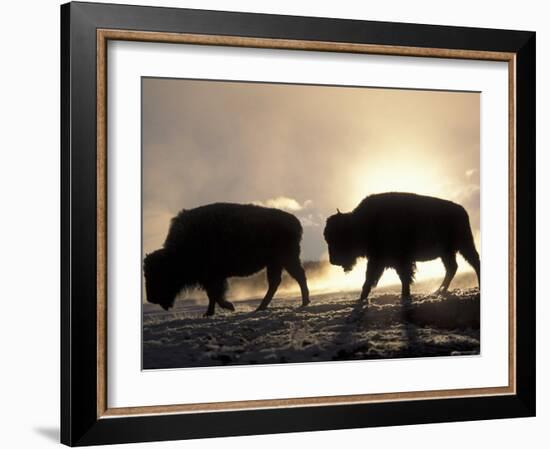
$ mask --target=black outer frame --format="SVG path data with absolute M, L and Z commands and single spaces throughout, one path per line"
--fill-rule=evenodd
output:
M 535 36 L 532 32 L 257 14 L 72 2 L 61 6 L 61 365 L 61 442 L 70 446 L 306 431 L 534 416 L 536 407 L 535 394 Z M 310 406 L 272 409 L 107 418 L 97 418 L 96 243 L 96 32 L 98 28 L 187 33 L 388 45 L 507 52 L 516 53 L 516 192 L 516 314 L 517 320 L 516 395 L 406 401 L 348 405 Z

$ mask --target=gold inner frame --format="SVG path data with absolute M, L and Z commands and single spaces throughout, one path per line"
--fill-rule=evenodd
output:
M 501 52 L 363 44 L 242 37 L 232 36 L 166 33 L 110 29 L 97 29 L 97 245 L 97 418 L 107 418 L 134 415 L 211 412 L 217 411 L 335 405 L 411 400 L 508 395 L 516 393 L 516 266 L 515 262 L 516 196 L 515 162 L 516 158 L 515 130 L 516 126 L 516 54 Z M 508 386 L 495 387 L 368 394 L 222 402 L 111 408 L 107 407 L 107 309 L 106 305 L 107 257 L 107 166 L 107 44 L 109 40 L 152 42 L 297 50 L 443 58 L 499 61 L 508 62 L 509 84 L 509 165 L 509 202 L 509 240 L 509 324 Z

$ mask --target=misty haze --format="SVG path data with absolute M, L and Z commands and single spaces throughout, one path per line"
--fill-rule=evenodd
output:
M 383 269 L 364 301 L 359 301 L 366 278 L 367 262 L 374 258 L 358 257 L 347 272 L 331 258 L 324 233 L 328 217 L 352 212 L 367 196 L 387 192 L 410 192 L 449 201 L 465 209 L 474 248 L 481 256 L 480 223 L 480 98 L 478 93 L 150 78 L 142 78 L 142 203 L 143 255 L 146 262 L 143 293 L 143 369 L 151 369 L 199 366 L 353 360 L 380 358 L 478 355 L 480 344 L 479 316 L 480 298 L 476 272 L 457 248 L 449 250 L 459 265 L 447 291 L 437 291 L 449 272 L 448 257 L 439 254 L 413 260 L 414 281 L 404 301 L 401 276 L 393 268 Z M 228 276 L 224 298 L 211 302 L 205 290 L 214 291 L 217 284 L 174 286 L 175 301 L 167 305 L 154 299 L 151 291 L 164 292 L 171 284 L 167 280 L 153 290 L 147 272 L 157 272 L 156 279 L 166 279 L 178 260 L 156 262 L 172 234 L 171 221 L 179 213 L 218 203 L 249 205 L 281 211 L 297 219 L 302 228 L 298 262 L 281 267 L 281 279 L 274 296 L 260 312 L 269 285 L 266 270 Z M 304 298 L 304 286 L 292 268 L 296 263 L 304 269 L 308 290 Z M 228 251 L 240 252 L 237 241 L 235 248 L 224 247 L 213 253 L 222 260 Z M 217 261 L 201 261 L 214 267 Z M 194 225 L 204 230 L 204 221 Z M 190 229 L 185 220 L 180 227 Z

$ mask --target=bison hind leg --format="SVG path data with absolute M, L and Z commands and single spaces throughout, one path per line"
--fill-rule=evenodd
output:
M 446 273 L 441 285 L 437 291 L 439 293 L 443 293 L 447 292 L 450 284 L 456 273 L 458 266 L 456 260 L 456 253 L 450 253 L 440 257 L 446 269 Z
M 256 310 L 259 311 L 264 310 L 267 308 L 276 292 L 281 281 L 282 269 L 280 266 L 275 266 L 271 265 L 267 267 L 267 271 L 268 289 L 262 301 Z
M 478 285 L 480 286 L 480 261 L 479 254 L 476 249 L 472 241 L 472 243 L 459 250 L 459 251 L 467 262 L 473 267 L 476 273 L 478 281 Z
M 296 280 L 299 285 L 301 291 L 302 301 L 302 307 L 306 306 L 310 303 L 309 294 L 305 272 L 303 268 L 299 259 L 297 259 L 291 263 L 286 265 L 285 266 L 286 271 Z

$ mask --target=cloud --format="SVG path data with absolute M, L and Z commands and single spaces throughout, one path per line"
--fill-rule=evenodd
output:
M 451 198 L 453 201 L 457 202 L 467 209 L 470 209 L 478 211 L 480 207 L 480 188 L 479 184 L 467 184 L 456 189 Z
M 299 219 L 303 227 L 317 227 L 321 225 L 322 218 L 319 213 L 315 215 L 310 213 L 306 215 L 302 215 L 298 216 Z
M 306 200 L 302 205 L 295 199 L 283 196 L 278 196 L 280 197 L 273 198 L 263 201 L 255 201 L 252 203 L 261 206 L 275 208 L 284 210 L 294 212 L 300 211 L 309 207 L 313 204 L 311 200 Z
M 478 172 L 478 171 L 479 170 L 471 168 L 473 169 L 467 169 L 465 173 L 466 177 L 470 178 L 475 174 Z

